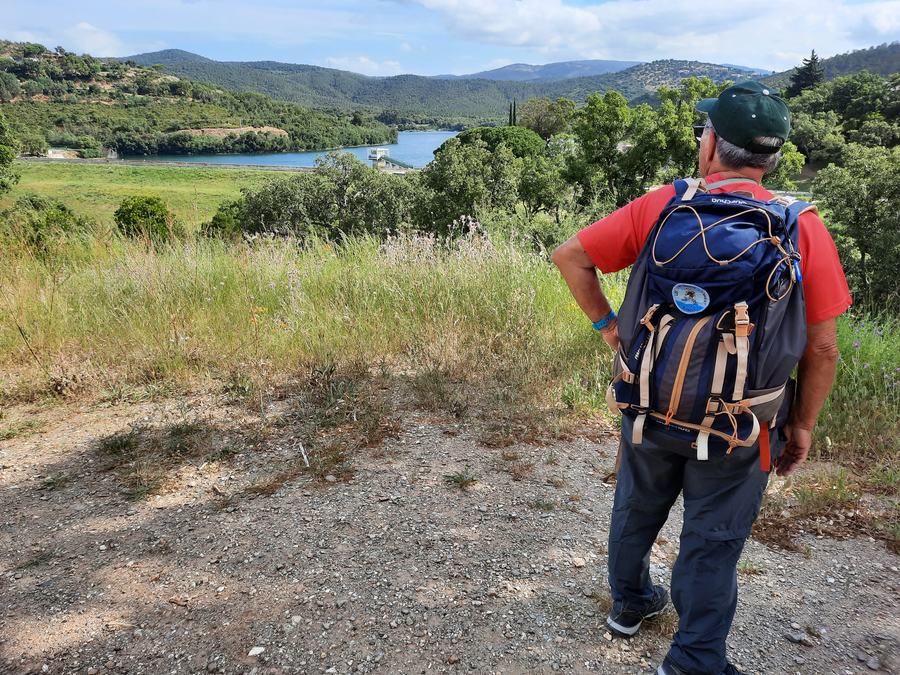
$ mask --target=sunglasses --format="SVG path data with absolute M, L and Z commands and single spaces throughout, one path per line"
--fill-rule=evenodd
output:
M 695 139 L 698 145 L 700 144 L 705 128 L 706 128 L 704 124 L 698 125 L 692 125 L 693 130 Z

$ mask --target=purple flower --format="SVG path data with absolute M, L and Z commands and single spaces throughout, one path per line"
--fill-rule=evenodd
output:
M 854 341 L 852 346 L 853 346 L 854 349 L 859 349 L 860 347 L 860 343 L 857 339 L 856 341 Z
M 863 366 L 864 369 L 868 369 L 870 366 L 870 364 L 868 363 L 864 363 Z

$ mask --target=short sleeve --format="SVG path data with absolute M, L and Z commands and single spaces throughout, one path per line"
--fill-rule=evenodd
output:
M 800 251 L 802 258 L 801 265 L 806 306 L 807 324 L 813 324 L 835 318 L 845 312 L 852 304 L 852 298 L 833 238 L 818 215 L 810 212 L 802 215 L 800 221 Z
M 576 236 L 593 263 L 603 273 L 612 273 L 625 268 L 634 263 L 638 256 L 650 231 L 658 218 L 660 213 L 675 193 L 674 187 L 669 185 L 650 192 L 618 209 L 602 219 L 595 222 L 579 231 Z

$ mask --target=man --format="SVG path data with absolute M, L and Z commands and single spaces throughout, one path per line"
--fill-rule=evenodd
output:
M 636 633 L 643 619 L 662 613 L 669 600 L 664 587 L 652 585 L 648 571 L 650 550 L 679 492 L 684 494 L 684 519 L 679 555 L 672 574 L 672 599 L 679 616 L 679 626 L 668 653 L 656 672 L 660 675 L 731 675 L 738 672 L 726 659 L 726 641 L 737 603 L 736 565 L 759 509 L 769 473 L 759 469 L 760 444 L 735 448 L 728 456 L 703 461 L 668 448 L 659 434 L 636 445 L 631 438 L 633 421 L 624 416 L 619 471 L 609 539 L 609 578 L 614 604 L 607 621 L 611 631 L 627 636 Z M 837 364 L 836 319 L 852 302 L 833 240 L 819 217 L 811 210 L 799 218 L 799 247 L 807 326 L 807 343 L 798 367 L 797 391 L 789 418 L 781 429 L 773 431 L 771 451 L 778 476 L 790 475 L 807 459 L 814 425 L 832 384 Z M 785 102 L 758 82 L 743 82 L 726 89 L 718 98 L 701 100 L 696 109 L 709 115 L 699 140 L 699 170 L 707 185 L 730 179 L 729 184 L 710 192 L 742 192 L 764 201 L 774 197 L 758 183 L 777 166 L 780 148 L 790 132 L 790 116 Z M 676 194 L 674 186 L 669 185 L 650 192 L 587 227 L 557 249 L 552 256 L 577 302 L 611 349 L 618 349 L 617 318 L 599 284 L 597 273 L 613 273 L 634 263 L 662 210 Z

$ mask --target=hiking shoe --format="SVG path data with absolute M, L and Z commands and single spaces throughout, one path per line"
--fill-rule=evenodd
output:
M 666 659 L 658 668 L 655 675 L 689 675 L 687 672 L 677 667 Z M 734 667 L 731 663 L 727 663 L 722 675 L 744 675 Z
M 667 659 L 656 669 L 656 675 L 688 675 L 688 673 L 671 663 Z
M 638 631 L 644 619 L 657 616 L 664 610 L 668 603 L 668 593 L 662 586 L 656 585 L 653 589 L 653 597 L 649 604 L 641 611 L 632 610 L 625 607 L 618 607 L 614 604 L 613 608 L 607 618 L 607 625 L 612 632 L 621 637 L 631 637 Z

